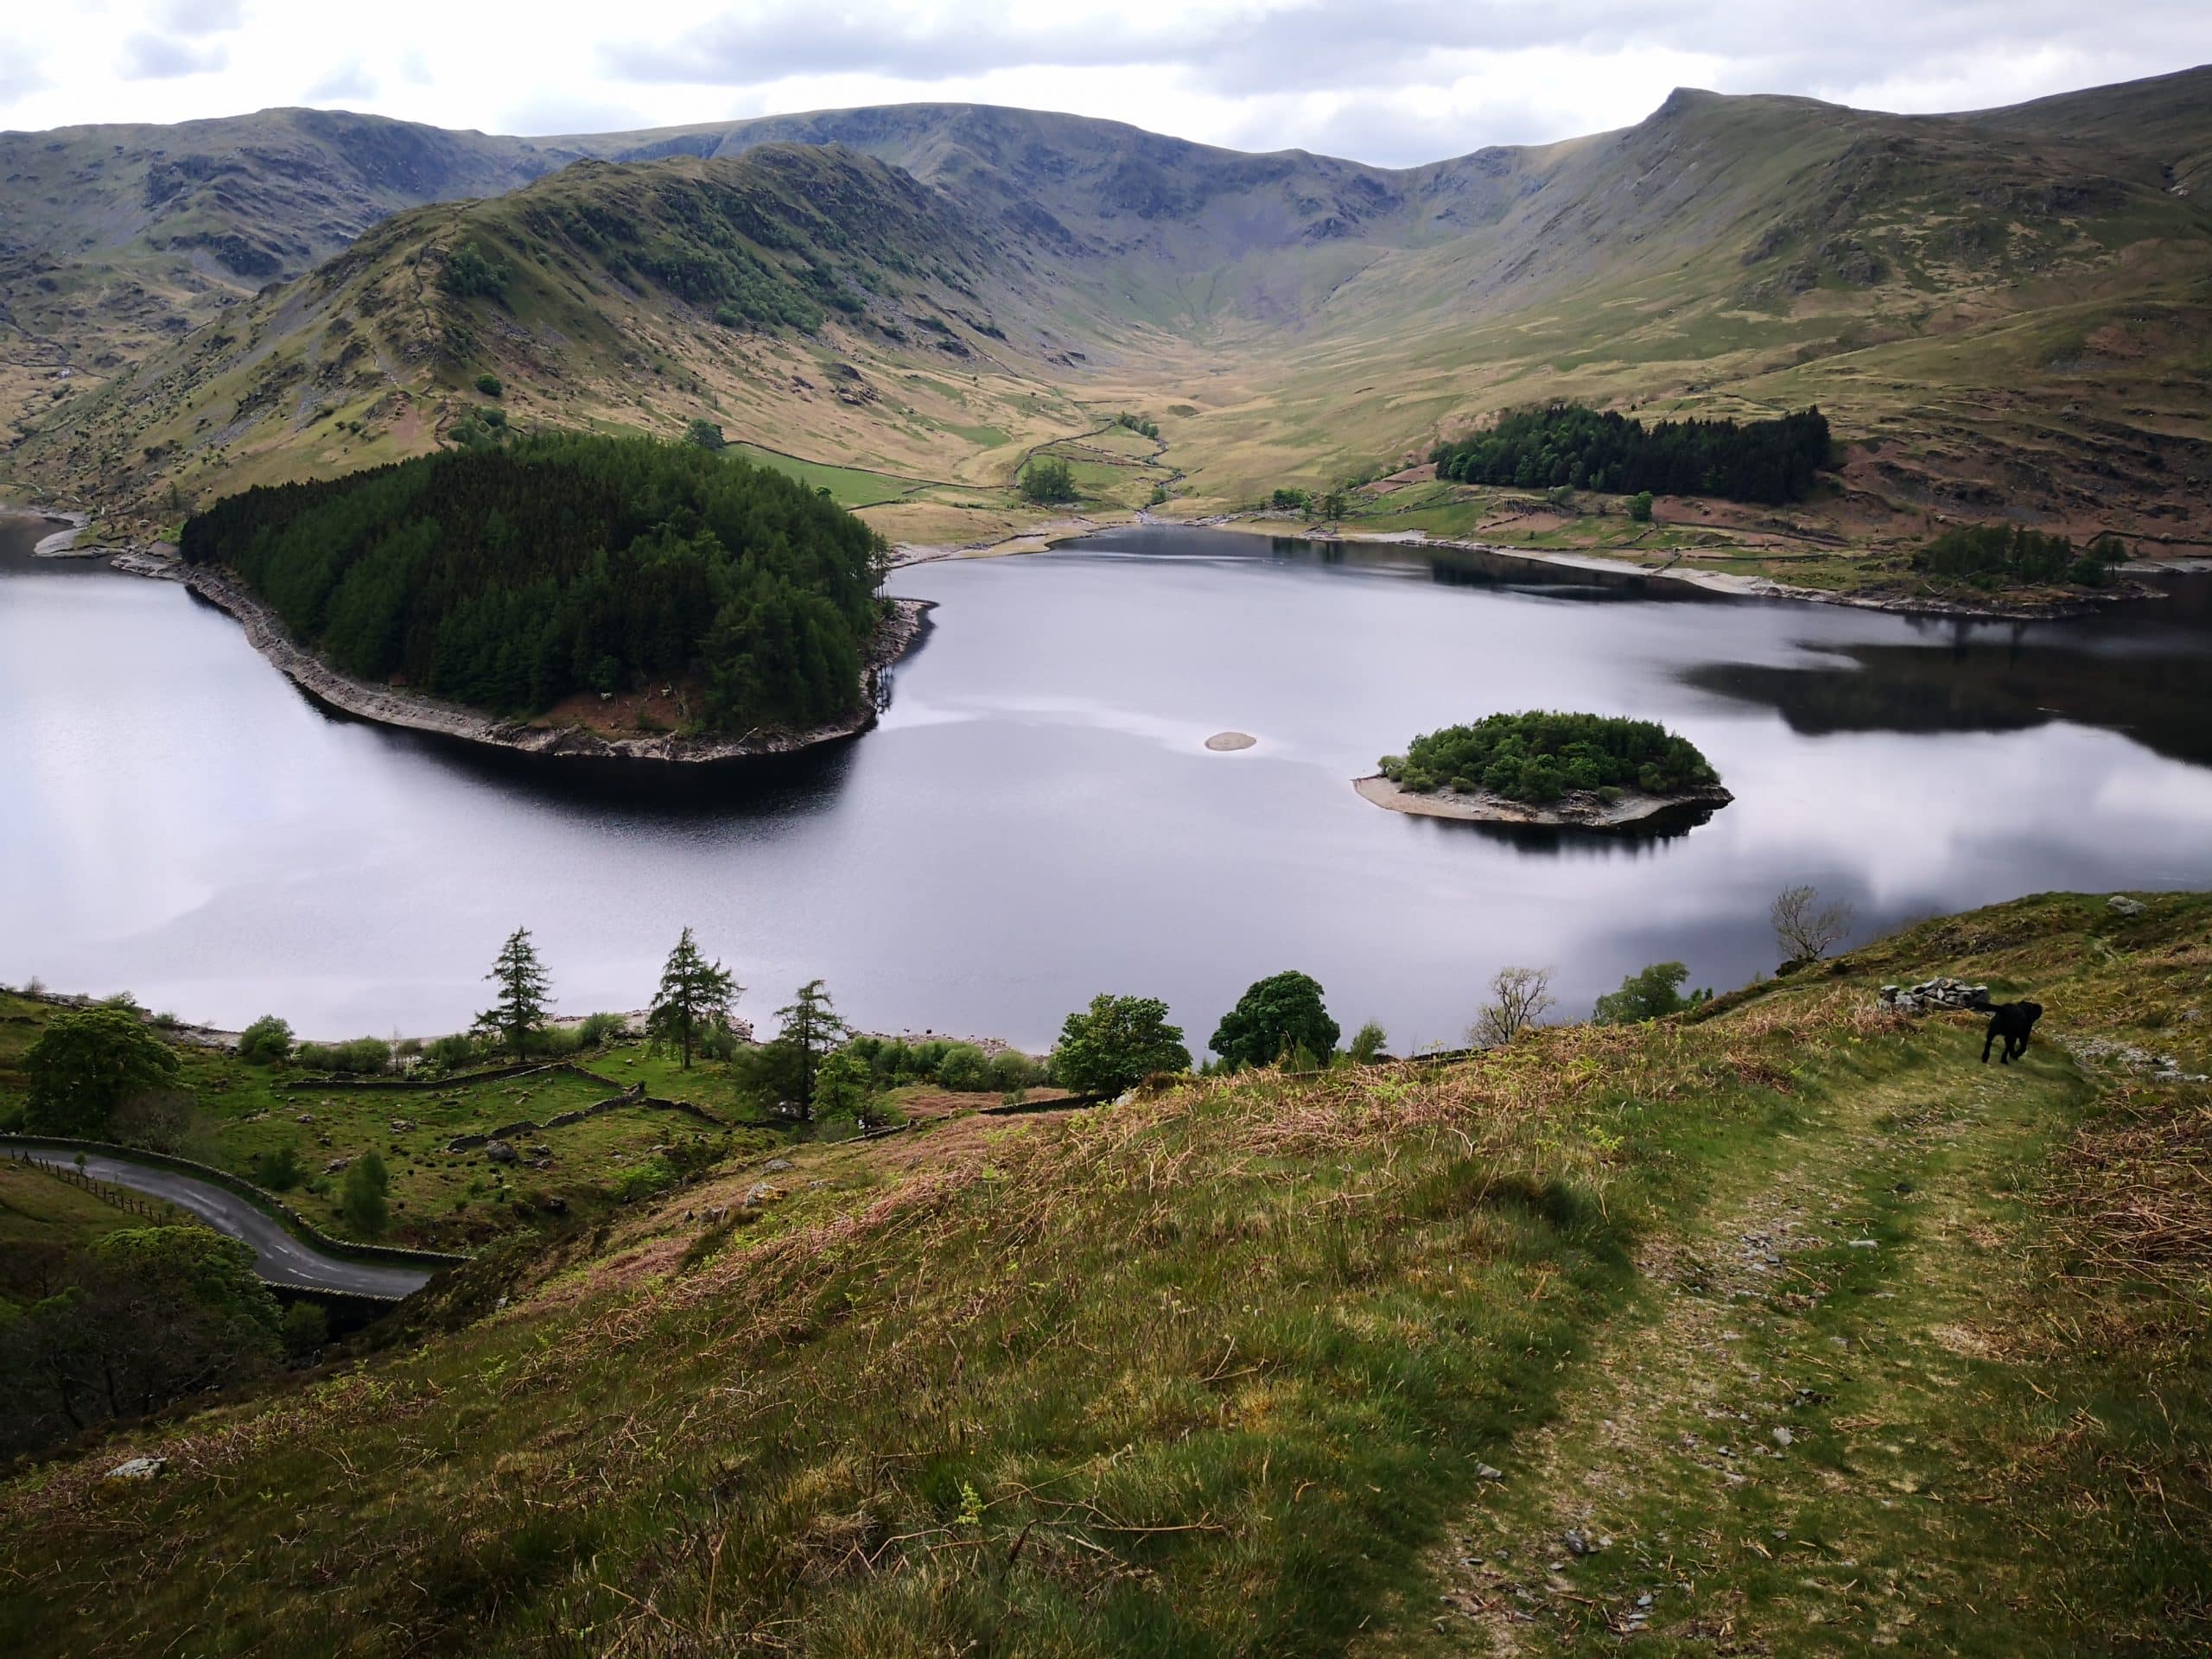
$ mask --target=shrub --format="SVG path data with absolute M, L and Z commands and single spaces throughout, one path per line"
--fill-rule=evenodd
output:
M 241 1034 L 238 1048 L 239 1057 L 249 1063 L 268 1065 L 282 1065 L 290 1058 L 294 1046 L 294 1033 L 287 1022 L 271 1014 L 254 1020 Z
M 251 1164 L 251 1177 L 257 1185 L 272 1192 L 285 1192 L 297 1186 L 304 1177 L 305 1170 L 295 1148 L 289 1143 L 256 1154 Z
M 1363 1065 L 1372 1064 L 1384 1051 L 1387 1042 L 1387 1033 L 1378 1022 L 1369 1020 L 1363 1025 L 1354 1037 L 1348 1049 L 1348 1056 L 1354 1063 Z
M 1629 502 L 1629 515 L 1633 522 L 1649 523 L 1653 518 L 1654 495 L 1647 490 L 1637 493 Z
M 496 397 L 503 395 L 504 388 L 502 381 L 494 374 L 486 372 L 477 375 L 474 383 L 475 387 L 480 395 Z
M 580 1045 L 587 1048 L 595 1048 L 626 1037 L 629 1032 L 629 1020 L 626 1015 L 609 1012 L 595 1012 L 586 1016 L 575 1029 Z
M 391 1070 L 391 1046 L 381 1039 L 365 1037 L 338 1044 L 302 1043 L 296 1052 L 298 1064 L 308 1071 L 349 1075 L 378 1075 Z

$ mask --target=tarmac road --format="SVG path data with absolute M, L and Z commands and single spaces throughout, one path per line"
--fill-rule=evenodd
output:
M 249 1244 L 256 1252 L 256 1270 L 265 1281 L 280 1286 L 400 1299 L 420 1288 L 432 1275 L 431 1269 L 361 1262 L 327 1255 L 301 1242 L 260 1209 L 223 1188 L 182 1173 L 99 1154 L 86 1153 L 81 1166 L 87 1176 L 158 1197 L 193 1213 L 219 1232 Z M 43 1160 L 74 1167 L 75 1154 L 42 1149 L 36 1154 Z

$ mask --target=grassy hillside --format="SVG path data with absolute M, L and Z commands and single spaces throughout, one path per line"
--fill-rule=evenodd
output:
M 292 109 L 172 125 L 117 124 L 0 134 L 0 430 L 10 431 L 106 380 L 271 283 L 296 277 L 347 246 L 386 214 L 429 200 L 499 194 L 574 158 L 536 143 L 336 111 Z
M 1132 408 L 1160 421 L 1165 452 L 1090 480 L 1096 509 L 1141 505 L 1162 484 L 1182 514 L 1249 507 L 1282 484 L 1316 488 L 1393 471 L 1503 408 L 1558 397 L 1655 414 L 1770 415 L 1817 403 L 1848 448 L 1837 483 L 1794 512 L 1738 515 L 1713 524 L 1719 551 L 1910 543 L 1938 520 L 2017 516 L 2082 535 L 2106 527 L 2175 551 L 2197 546 L 2212 467 L 2212 209 L 2192 185 L 2212 151 L 2212 69 L 1977 115 L 1903 118 L 1789 99 L 1677 92 L 1646 121 L 1613 133 L 1391 171 L 1305 154 L 1243 155 L 1076 118 L 970 105 L 908 105 L 555 141 L 450 168 L 454 188 L 580 153 L 599 156 L 494 200 L 402 213 L 302 283 L 265 294 L 149 363 L 89 397 L 63 383 L 9 466 L 28 487 L 93 491 L 154 522 L 167 501 L 423 449 L 466 412 L 479 372 L 503 380 L 519 420 L 669 432 L 699 416 L 796 462 L 880 477 L 848 495 L 895 538 L 982 540 L 1025 516 L 1008 488 L 1025 455 Z M 604 218 L 646 245 L 731 235 L 794 302 L 720 327 L 717 309 L 588 233 Z M 514 270 L 505 301 L 450 304 L 434 279 L 473 238 Z M 1464 493 L 1440 504 L 1468 529 L 1492 515 Z
M 1605 1650 L 1634 1629 L 1697 1650 L 2046 1653 L 2182 1651 L 2209 1616 L 2205 1085 L 2153 1081 L 2126 1052 L 2154 1044 L 2203 1071 L 2212 901 L 2158 894 L 2136 918 L 2063 894 L 1929 923 L 1814 973 L 1722 998 L 1690 1023 L 1549 1030 L 1464 1064 L 1191 1083 L 1131 1105 L 1006 1124 L 956 1117 L 879 1145 L 805 1148 L 758 1212 L 715 1213 L 764 1173 L 740 1161 L 668 1199 L 471 1269 L 400 1343 L 294 1385 L 85 1451 L 0 1489 L 16 1571 L 0 1588 L 0 1627 L 22 1653 L 301 1653 L 1256 1654 Z M 2050 1011 L 2024 1064 L 1980 1067 L 1979 1022 L 1878 1011 L 1877 985 L 1944 969 L 2035 995 Z M 173 1460 L 151 1485 L 98 1478 L 125 1448 Z

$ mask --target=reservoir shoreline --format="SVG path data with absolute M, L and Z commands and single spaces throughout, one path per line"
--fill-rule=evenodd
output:
M 895 600 L 871 645 L 862 674 L 862 708 L 849 718 L 801 731 L 752 731 L 733 738 L 648 734 L 615 739 L 585 728 L 543 727 L 498 717 L 406 690 L 372 685 L 342 674 L 293 641 L 275 613 L 228 572 L 132 550 L 117 555 L 114 568 L 129 574 L 177 582 L 240 623 L 249 644 L 317 703 L 360 720 L 511 753 L 574 760 L 610 761 L 657 766 L 717 766 L 797 753 L 849 740 L 877 723 L 882 674 L 909 652 L 925 631 L 933 601 Z

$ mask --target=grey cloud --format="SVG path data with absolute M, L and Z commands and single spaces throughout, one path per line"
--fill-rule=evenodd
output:
M 227 62 L 227 52 L 219 45 L 200 46 L 148 32 L 137 33 L 125 40 L 116 70 L 124 79 L 168 79 L 222 70 Z
M 2076 0 L 1862 0 L 1852 6 L 1812 7 L 1758 0 L 1561 0 L 1535 6 L 1518 0 L 1364 0 L 1356 6 L 1320 0 L 1224 17 L 1189 17 L 1166 29 L 1084 19 L 1033 23 L 1034 10 L 992 7 L 922 16 L 890 3 L 827 11 L 788 0 L 727 13 L 665 45 L 609 48 L 606 59 L 614 73 L 639 80 L 753 86 L 791 77 L 860 73 L 923 84 L 1019 68 L 1173 67 L 1192 87 L 1226 93 L 1391 87 L 1438 82 L 1500 53 L 1548 47 L 1584 53 L 1669 51 L 1722 58 L 1732 89 L 1789 90 L 1878 85 L 1906 66 L 1928 77 L 1972 73 L 2009 51 L 2059 51 L 2094 61 L 2113 45 L 2112 8 L 2082 8 Z M 2127 7 L 2127 33 L 2174 49 L 2194 39 L 2212 54 L 2212 10 L 2200 0 L 2135 0 Z
M 244 21 L 244 0 L 168 0 L 155 9 L 156 19 L 171 34 L 196 36 L 238 29 Z

